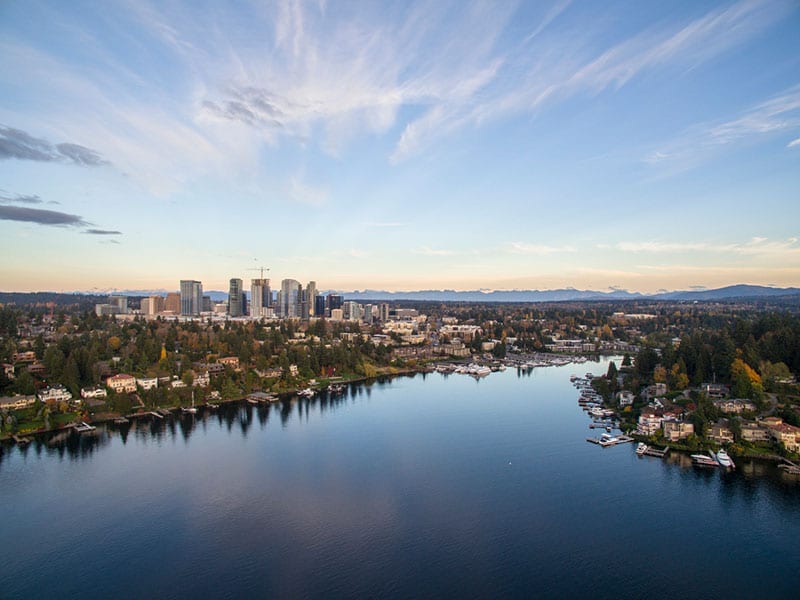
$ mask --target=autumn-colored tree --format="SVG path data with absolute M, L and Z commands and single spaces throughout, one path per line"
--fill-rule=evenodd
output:
M 745 362 L 740 358 L 736 358 L 731 365 L 731 375 L 734 395 L 738 397 L 749 398 L 760 400 L 763 396 L 763 387 L 760 375 Z
M 667 383 L 667 371 L 665 367 L 660 365 L 654 368 L 653 376 L 654 382 L 659 383 Z

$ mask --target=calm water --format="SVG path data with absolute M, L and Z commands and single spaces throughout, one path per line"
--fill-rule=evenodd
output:
M 605 365 L 590 364 L 536 370 L 528 376 L 509 370 L 478 381 L 465 376 L 420 375 L 351 388 L 345 398 L 293 402 L 271 407 L 227 406 L 219 412 L 107 432 L 34 444 L 25 450 L 4 447 L 0 469 L 0 597 L 350 597 L 519 596 L 616 598 L 673 597 L 797 597 L 800 580 L 800 485 L 770 467 L 752 466 L 731 475 L 694 469 L 675 462 L 636 457 L 630 444 L 605 449 L 586 443 L 588 419 L 578 408 L 569 373 L 605 372 Z

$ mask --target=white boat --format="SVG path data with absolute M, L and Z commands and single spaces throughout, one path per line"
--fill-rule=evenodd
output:
M 603 433 L 600 437 L 599 445 L 604 446 L 609 446 L 617 444 L 620 440 L 615 436 L 611 434 L 607 433 Z
M 703 454 L 694 454 L 690 456 L 694 465 L 700 466 L 717 467 L 719 466 L 718 461 L 712 456 L 707 455 Z
M 302 390 L 298 392 L 297 392 L 299 396 L 310 398 L 314 396 L 316 392 L 312 389 L 310 388 L 306 388 Z
M 647 451 L 648 447 L 645 443 L 641 442 L 637 445 L 636 450 L 636 454 L 641 456 L 642 455 Z
M 716 454 L 716 459 L 720 466 L 724 468 L 733 468 L 734 466 L 733 462 L 730 457 L 724 449 L 720 449 Z

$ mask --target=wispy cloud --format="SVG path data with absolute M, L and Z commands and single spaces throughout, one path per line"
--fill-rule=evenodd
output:
M 645 162 L 653 165 L 666 163 L 686 168 L 696 167 L 699 161 L 725 148 L 729 148 L 754 139 L 793 130 L 800 128 L 800 86 L 795 86 L 782 93 L 754 106 L 735 118 L 729 121 L 696 125 L 688 129 L 659 149 L 652 152 L 645 158 Z M 800 138 L 789 143 L 787 147 L 792 147 L 800 143 Z
M 798 138 L 792 141 L 787 144 L 787 148 L 791 148 L 800 146 L 800 138 Z
M 457 254 L 457 252 L 451 250 L 441 249 L 435 249 L 428 246 L 424 246 L 410 250 L 412 253 L 425 256 L 453 256 Z
M 69 162 L 82 166 L 97 166 L 109 164 L 97 152 L 87 147 L 72 143 L 61 143 L 54 145 L 44 139 L 35 137 L 22 130 L 0 125 L 0 159 L 10 159 L 29 160 L 47 162 Z
M 82 233 L 94 235 L 109 236 L 122 235 L 121 231 L 114 230 L 94 229 L 85 229 Z
M 20 195 L 22 194 L 9 195 L 0 191 L 0 203 L 4 204 L 8 203 L 15 204 L 40 204 L 44 201 L 37 195 Z
M 507 247 L 508 251 L 514 254 L 536 255 L 541 256 L 549 255 L 559 253 L 572 253 L 578 250 L 574 247 L 569 245 L 559 246 L 555 246 L 539 244 L 534 244 L 523 242 L 511 242 Z
M 797 238 L 793 237 L 782 240 L 772 240 L 762 237 L 754 237 L 746 242 L 734 243 L 690 242 L 666 242 L 656 241 L 628 242 L 619 242 L 613 247 L 623 252 L 638 253 L 669 254 L 695 252 L 720 253 L 744 255 L 800 255 L 800 245 Z
M 0 208 L 0 220 L 4 220 L 37 223 L 41 225 L 58 226 L 85 227 L 91 225 L 78 215 L 55 211 L 23 207 L 2 205 Z

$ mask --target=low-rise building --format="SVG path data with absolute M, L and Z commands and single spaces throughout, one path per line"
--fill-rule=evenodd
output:
M 13 364 L 7 363 L 2 364 L 3 371 L 7 379 L 15 379 L 15 368 Z
M 82 388 L 80 394 L 83 399 L 98 398 L 103 398 L 107 397 L 107 391 L 103 388 L 98 386 L 96 387 L 86 388 Z
M 743 412 L 750 412 L 755 411 L 757 407 L 752 401 L 745 399 L 720 399 L 714 401 L 714 405 L 722 412 L 728 414 L 740 414 Z
M 663 420 L 663 416 L 651 410 L 643 410 L 638 420 L 638 424 L 637 431 L 642 435 L 646 435 L 648 436 L 653 435 L 661 428 Z
M 634 403 L 635 395 L 630 391 L 624 390 L 617 393 L 617 399 L 620 407 L 630 406 Z
M 36 395 L 15 395 L 8 397 L 0 397 L 0 411 L 13 410 L 18 410 L 26 408 L 34 404 L 36 400 Z
M 720 420 L 712 425 L 708 434 L 708 438 L 720 444 L 726 444 L 734 442 L 734 434 L 727 420 Z
M 746 421 L 741 424 L 740 428 L 742 441 L 753 443 L 762 442 L 766 442 L 770 440 L 770 434 L 768 429 L 757 422 L 751 421 Z
M 239 358 L 234 356 L 230 356 L 226 357 L 222 357 L 217 360 L 222 365 L 230 367 L 235 370 L 239 370 Z
M 685 439 L 690 435 L 694 434 L 694 426 L 692 423 L 684 421 L 668 420 L 664 420 L 662 424 L 663 432 L 665 440 L 672 442 L 674 442 Z
M 112 389 L 116 393 L 131 393 L 136 391 L 136 379 L 130 375 L 121 373 L 110 377 L 106 381 L 106 386 Z
M 47 403 L 68 402 L 73 399 L 72 393 L 62 385 L 54 385 L 39 391 L 37 395 L 40 400 Z
M 195 371 L 193 380 L 192 384 L 196 387 L 208 387 L 210 384 L 210 376 L 208 371 Z
M 775 442 L 783 445 L 788 450 L 792 452 L 796 452 L 800 451 L 800 428 L 784 423 L 780 423 L 769 426 L 769 431 L 772 438 Z
M 36 356 L 35 352 L 31 351 L 26 351 L 24 352 L 18 352 L 12 355 L 12 360 L 14 363 L 25 362 L 33 362 L 36 360 Z
M 142 388 L 143 391 L 147 391 L 158 387 L 158 377 L 145 377 L 143 378 L 136 378 L 136 383 L 138 387 Z

